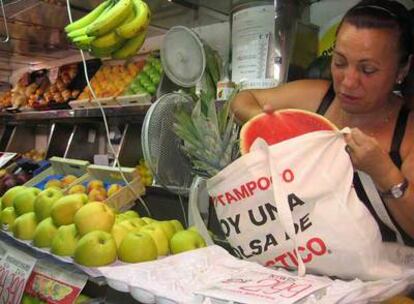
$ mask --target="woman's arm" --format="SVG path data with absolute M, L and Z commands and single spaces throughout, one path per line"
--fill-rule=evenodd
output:
M 357 128 L 353 128 L 350 135 L 346 135 L 345 138 L 350 148 L 348 151 L 355 168 L 364 172 L 370 175 L 379 191 L 384 192 L 388 191 L 392 186 L 400 183 L 407 179 L 409 183 L 408 188 L 403 196 L 397 199 L 390 198 L 386 198 L 385 201 L 389 210 L 392 214 L 394 218 L 404 230 L 408 234 L 414 239 L 414 146 L 404 158 L 403 164 L 401 170 L 396 166 L 386 152 L 380 148 L 376 139 L 365 134 Z
M 247 90 L 241 91 L 235 98 L 232 103 L 231 108 L 236 117 L 239 121 L 244 122 L 256 115 L 265 111 L 265 112 L 287 108 L 297 108 L 311 111 L 315 111 L 319 105 L 328 88 L 330 83 L 324 80 L 300 80 L 287 83 L 276 88 Z

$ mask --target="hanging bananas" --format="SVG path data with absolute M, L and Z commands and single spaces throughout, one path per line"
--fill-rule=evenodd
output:
M 79 48 L 88 52 L 97 57 L 112 57 L 118 59 L 125 59 L 137 54 L 137 53 L 144 43 L 151 17 L 151 13 L 147 4 L 141 0 L 106 0 L 100 4 L 85 16 L 71 23 L 65 27 L 65 31 L 69 40 Z

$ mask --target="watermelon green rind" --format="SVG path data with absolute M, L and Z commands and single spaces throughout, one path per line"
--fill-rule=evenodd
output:
M 318 114 L 304 110 L 292 109 L 286 109 L 284 110 L 280 110 L 270 114 L 264 113 L 257 115 L 244 124 L 240 133 L 240 146 L 241 154 L 245 154 L 249 152 L 251 146 L 257 137 L 261 137 L 270 145 L 298 136 L 311 132 L 325 130 L 337 130 L 337 128 L 334 124 L 324 117 Z

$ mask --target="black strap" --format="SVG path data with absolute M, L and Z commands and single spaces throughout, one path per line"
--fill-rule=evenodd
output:
M 402 161 L 400 153 L 400 149 L 405 133 L 407 125 L 408 119 L 408 118 L 410 111 L 406 106 L 404 106 L 400 109 L 399 113 L 394 131 L 391 146 L 390 152 L 390 156 L 396 166 L 400 168 L 402 164 Z
M 317 114 L 324 115 L 331 104 L 335 97 L 335 94 L 332 82 L 328 89 L 319 106 L 316 112 Z

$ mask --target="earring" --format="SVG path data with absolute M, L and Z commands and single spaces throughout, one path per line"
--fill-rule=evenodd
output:
M 399 79 L 395 82 L 399 85 L 401 85 L 403 81 L 402 79 Z

